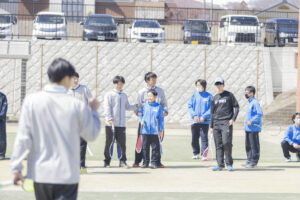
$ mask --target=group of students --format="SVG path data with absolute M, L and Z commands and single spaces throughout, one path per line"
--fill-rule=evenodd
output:
M 100 123 L 98 111 L 100 105 L 98 101 L 84 85 L 78 84 L 79 75 L 75 72 L 75 68 L 66 60 L 59 58 L 53 61 L 49 67 L 47 72 L 50 83 L 42 91 L 27 96 L 23 103 L 20 117 L 18 130 L 11 159 L 11 170 L 14 175 L 14 184 L 24 180 L 22 173 L 23 166 L 21 162 L 27 158 L 27 178 L 34 180 L 35 194 L 37 200 L 64 199 L 73 200 L 77 199 L 80 165 L 84 168 L 85 153 L 88 141 L 94 141 L 100 132 Z M 163 168 L 164 166 L 161 162 L 161 154 L 160 139 L 163 135 L 164 127 L 164 119 L 168 114 L 168 108 L 166 98 L 163 90 L 156 86 L 157 75 L 149 71 L 145 76 L 146 87 L 139 92 L 136 104 L 132 105 L 128 102 L 128 96 L 122 91 L 125 81 L 123 77 L 117 76 L 113 79 L 114 89 L 105 95 L 104 105 L 106 125 L 105 167 L 109 167 L 111 158 L 108 152 L 108 145 L 112 142 L 113 130 L 122 152 L 120 167 L 128 167 L 126 163 L 126 135 L 125 110 L 134 110 L 139 119 L 138 138 L 142 137 L 142 152 L 136 152 L 133 167 L 138 167 L 143 160 L 142 168 L 149 167 L 150 163 L 152 168 Z M 233 125 L 239 113 L 239 104 L 232 93 L 223 89 L 225 84 L 223 78 L 216 78 L 215 85 L 218 93 L 214 96 L 206 91 L 206 80 L 196 80 L 196 91 L 189 100 L 188 106 L 192 121 L 192 146 L 195 160 L 202 156 L 203 161 L 207 159 L 203 155 L 203 151 L 208 145 L 208 137 L 209 125 L 212 130 L 216 147 L 217 166 L 213 168 L 214 172 L 221 170 L 225 167 L 224 154 L 228 171 L 233 171 L 232 146 L 232 139 Z M 255 88 L 250 86 L 245 89 L 245 96 L 249 102 L 247 110 L 245 123 L 247 160 L 246 167 L 252 168 L 257 166 L 260 154 L 259 135 L 262 125 L 261 119 L 263 115 L 261 107 L 255 97 Z M 300 156 L 300 113 L 296 113 L 293 117 L 294 124 L 287 129 L 282 145 L 284 156 L 290 162 L 290 152 L 296 152 L 299 160 Z M 202 147 L 200 151 L 199 137 L 201 137 Z M 152 149 L 152 157 L 150 162 L 150 145 Z
M 219 171 L 225 169 L 224 158 L 225 154 L 225 161 L 228 171 L 233 171 L 232 146 L 233 125 L 239 113 L 239 105 L 235 97 L 231 92 L 224 90 L 224 80 L 220 77 L 215 80 L 215 86 L 217 90 L 217 94 L 213 96 L 205 90 L 207 85 L 205 80 L 200 79 L 195 82 L 196 90 L 197 90 L 191 97 L 188 103 L 188 107 L 190 114 L 192 123 L 191 127 L 192 137 L 193 159 L 201 159 L 204 161 L 208 160 L 204 153 L 208 146 L 208 139 L 209 125 L 210 123 L 211 133 L 213 133 L 216 150 L 216 154 L 217 166 L 213 168 L 213 171 Z M 252 86 L 245 87 L 245 97 L 248 101 L 248 104 L 244 123 L 245 137 L 245 143 L 247 160 L 244 166 L 247 168 L 256 168 L 260 157 L 260 149 L 259 134 L 262 129 L 262 122 L 263 112 L 261 106 L 255 97 L 256 89 Z M 288 127 L 283 140 L 281 144 L 284 156 L 287 162 L 291 162 L 291 157 L 290 152 L 296 153 L 297 161 L 300 162 L 300 113 L 295 113 L 292 117 L 293 124 Z M 200 149 L 199 138 L 201 138 L 201 151 Z

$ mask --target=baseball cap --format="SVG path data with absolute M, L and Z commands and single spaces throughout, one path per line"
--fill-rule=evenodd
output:
M 218 77 L 215 81 L 214 85 L 215 84 L 216 85 L 218 83 L 224 84 L 224 79 L 220 77 Z

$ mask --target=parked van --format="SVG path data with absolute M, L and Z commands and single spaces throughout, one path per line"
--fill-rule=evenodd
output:
M 226 15 L 221 18 L 219 28 L 218 35 L 218 39 L 220 44 L 230 44 L 234 45 L 241 44 L 245 44 L 256 45 L 260 43 L 261 33 L 261 26 L 259 25 L 259 21 L 257 17 L 256 16 L 246 15 Z
M 17 37 L 18 34 L 17 19 L 15 16 L 8 14 L 0 14 L 0 39 L 4 39 L 11 40 Z
M 67 36 L 67 22 L 64 13 L 58 12 L 39 12 L 36 17 L 34 21 L 33 28 L 33 39 L 51 39 L 62 40 L 66 40 Z
M 190 19 L 192 20 L 186 20 L 183 25 L 182 28 L 183 32 L 183 40 L 184 44 L 189 44 L 193 43 L 198 44 L 206 44 L 210 45 L 211 43 L 211 33 L 210 28 L 207 21 L 200 20 L 194 19 Z
M 298 20 L 296 19 L 276 18 L 268 20 L 265 24 L 265 31 L 264 46 L 277 46 L 282 47 L 286 45 L 297 45 L 298 43 Z

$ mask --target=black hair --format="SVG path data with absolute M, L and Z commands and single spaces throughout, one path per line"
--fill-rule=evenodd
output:
M 79 75 L 76 71 L 73 76 L 74 76 L 78 78 L 79 78 Z
M 49 67 L 47 72 L 50 82 L 56 83 L 60 83 L 66 76 L 71 77 L 75 74 L 75 69 L 73 65 L 69 62 L 66 60 L 62 58 L 58 58 L 54 60 L 53 60 Z
M 207 82 L 206 81 L 202 79 L 198 79 L 195 83 L 196 86 L 198 82 L 199 84 L 200 82 L 200 84 L 204 89 L 205 90 L 206 90 L 207 84 Z
M 157 75 L 156 74 L 152 72 L 149 72 L 145 74 L 144 78 L 145 82 L 149 81 L 151 77 L 152 78 L 157 78 Z
M 152 89 L 151 89 L 146 93 L 151 93 L 155 96 L 159 95 L 158 94 L 156 90 Z
M 118 84 L 116 83 L 123 82 L 121 83 L 125 84 L 125 80 L 124 77 L 120 76 L 115 76 L 113 79 L 113 84 Z
M 252 92 L 255 97 L 256 90 L 255 87 L 251 86 L 248 86 L 248 88 L 247 86 L 245 90 L 249 91 L 251 94 Z
M 296 112 L 296 113 L 292 115 L 292 122 L 295 123 L 296 116 L 300 116 L 300 113 L 298 112 Z

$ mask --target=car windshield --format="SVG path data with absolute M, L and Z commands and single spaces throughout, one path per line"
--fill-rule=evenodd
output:
M 231 25 L 235 25 L 250 26 L 257 26 L 258 24 L 258 20 L 256 18 L 252 17 L 231 17 Z
M 111 26 L 115 25 L 114 19 L 111 17 L 94 17 L 90 16 L 92 17 L 88 17 L 88 19 L 87 19 L 85 24 L 87 25 L 94 26 Z
M 10 23 L 10 16 L 6 16 L 0 15 L 0 24 L 6 24 Z
M 63 24 L 64 22 L 64 17 L 57 15 L 39 15 L 37 19 L 37 22 L 43 24 Z
M 279 30 L 289 30 L 298 31 L 298 21 L 294 20 L 278 20 L 277 23 Z
M 189 30 L 203 32 L 207 32 L 209 31 L 207 23 L 202 21 L 191 21 L 187 24 L 186 28 Z
M 160 28 L 160 25 L 155 21 L 136 21 L 134 25 L 134 27 L 143 28 Z

